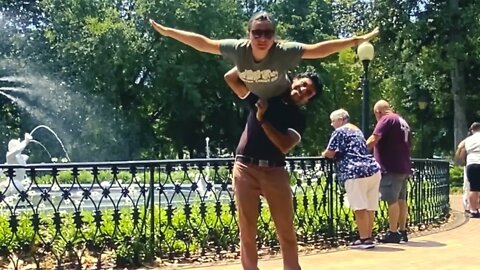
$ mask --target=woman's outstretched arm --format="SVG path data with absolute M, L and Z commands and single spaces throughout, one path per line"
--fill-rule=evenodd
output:
M 164 36 L 172 38 L 193 48 L 199 51 L 213 54 L 220 55 L 220 40 L 213 40 L 208 38 L 204 36 L 193 32 L 185 31 L 167 27 L 160 24 L 151 19 L 150 18 L 150 22 L 153 28 L 159 33 Z
M 351 47 L 356 46 L 366 41 L 370 40 L 378 35 L 379 31 L 378 27 L 369 33 L 364 35 L 351 37 L 352 38 L 337 39 L 325 41 L 314 44 L 305 44 L 304 47 L 303 59 L 314 59 L 323 58 L 347 48 Z

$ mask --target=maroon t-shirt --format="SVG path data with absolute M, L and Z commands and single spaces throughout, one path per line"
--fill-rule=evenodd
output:
M 395 113 L 391 113 L 382 117 L 377 123 L 373 134 L 381 137 L 374 148 L 374 157 L 380 165 L 383 173 L 411 174 L 411 159 L 410 155 L 411 151 L 411 133 L 409 125 L 402 117 Z

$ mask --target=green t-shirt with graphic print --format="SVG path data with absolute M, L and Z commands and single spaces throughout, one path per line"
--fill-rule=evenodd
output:
M 234 39 L 221 40 L 220 49 L 223 56 L 233 61 L 237 68 L 241 79 L 246 85 L 249 90 L 256 95 L 262 98 L 268 98 L 282 94 L 285 90 L 289 89 L 291 83 L 288 79 L 287 75 L 287 71 L 297 66 L 303 54 L 304 49 L 303 44 L 295 42 L 275 42 L 264 60 L 257 62 L 253 59 L 251 44 L 249 40 L 245 39 L 238 40 Z

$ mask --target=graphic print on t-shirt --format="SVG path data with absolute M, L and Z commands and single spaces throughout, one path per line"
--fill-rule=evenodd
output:
M 266 70 L 251 70 L 247 69 L 239 73 L 239 78 L 246 83 L 266 83 L 273 82 L 277 80 L 279 76 L 279 72 L 276 70 L 264 69 Z
M 410 128 L 407 122 L 401 117 L 399 117 L 399 120 L 401 129 L 404 133 L 404 141 L 408 143 Z

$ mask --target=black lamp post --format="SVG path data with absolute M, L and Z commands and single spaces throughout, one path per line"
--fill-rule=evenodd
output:
M 368 74 L 368 70 L 370 61 L 374 58 L 374 48 L 372 44 L 368 42 L 364 42 L 358 46 L 357 51 L 358 56 L 363 65 L 364 75 L 363 73 L 362 84 L 363 97 L 362 110 L 362 130 L 365 136 L 369 136 L 369 117 L 370 113 L 369 102 L 369 95 Z
M 424 158 L 425 156 L 425 152 L 424 154 L 425 149 L 424 140 L 424 130 L 425 110 L 427 109 L 429 101 L 428 97 L 425 95 L 421 95 L 417 101 L 418 105 L 419 110 L 420 108 L 421 114 L 420 120 L 421 122 L 421 157 Z

